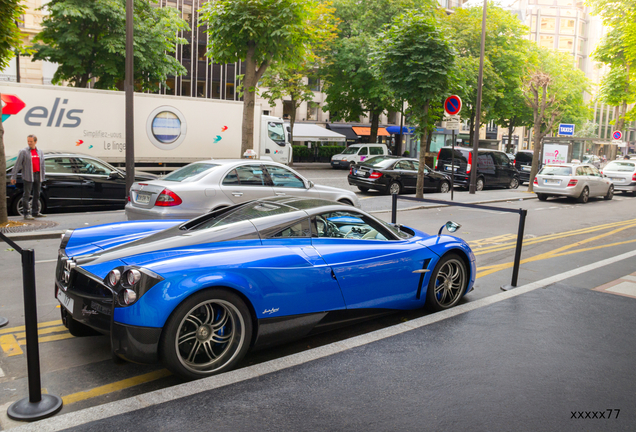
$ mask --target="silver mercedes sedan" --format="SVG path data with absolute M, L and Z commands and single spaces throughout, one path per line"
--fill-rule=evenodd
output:
M 562 164 L 549 164 L 544 166 L 536 176 L 533 183 L 533 191 L 536 193 L 539 200 L 544 201 L 551 196 L 559 196 L 575 198 L 582 203 L 587 203 L 590 197 L 601 196 L 608 200 L 613 199 L 614 187 L 611 181 L 600 172 L 595 166 L 588 164 L 580 164 L 564 163 Z
M 631 192 L 632 194 L 636 194 L 636 161 L 630 160 L 618 160 L 609 162 L 602 171 L 613 183 L 615 190 L 627 193 Z
M 355 193 L 342 189 L 314 184 L 287 166 L 275 162 L 244 159 L 237 160 L 205 160 L 189 164 L 157 180 L 134 183 L 131 189 L 130 198 L 125 208 L 127 220 L 160 219 L 190 219 L 210 211 L 255 199 L 271 196 L 293 196 L 322 198 L 354 206 L 360 208 L 360 203 Z

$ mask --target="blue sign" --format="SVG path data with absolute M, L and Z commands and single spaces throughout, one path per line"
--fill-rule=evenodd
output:
M 573 136 L 575 128 L 575 124 L 560 124 L 558 134 L 560 135 Z

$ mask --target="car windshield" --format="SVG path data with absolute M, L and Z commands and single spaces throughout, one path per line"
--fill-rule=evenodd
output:
M 209 213 L 212 217 L 193 227 L 187 227 L 187 229 L 194 230 L 200 230 L 217 227 L 230 224 L 253 219 L 296 211 L 296 209 L 288 206 L 274 203 L 254 201 L 249 203 L 228 209 L 225 211 Z
M 169 174 L 162 178 L 162 180 L 178 182 L 183 182 L 194 181 L 201 177 L 204 173 L 208 173 L 220 165 L 215 164 L 201 163 L 193 163 L 179 169 Z
M 386 168 L 396 161 L 396 159 L 383 156 L 377 156 L 367 160 L 366 159 L 362 165 L 377 168 Z
M 583 158 L 583 163 L 587 163 L 594 160 L 595 159 L 594 155 L 584 155 Z
M 627 172 L 633 172 L 636 167 L 636 163 L 632 162 L 622 161 L 612 161 L 605 166 L 604 171 Z
M 572 168 L 568 166 L 545 166 L 539 173 L 539 174 L 544 175 L 551 175 L 568 176 L 572 174 Z
M 6 167 L 7 171 L 8 171 L 13 168 L 17 159 L 17 155 L 15 156 L 11 156 L 6 158 Z
M 267 127 L 268 133 L 268 137 L 277 143 L 280 142 L 285 143 L 285 132 L 282 123 L 268 122 Z
M 349 147 L 345 149 L 341 154 L 347 154 L 345 155 L 353 154 L 357 154 L 360 148 L 361 147 Z

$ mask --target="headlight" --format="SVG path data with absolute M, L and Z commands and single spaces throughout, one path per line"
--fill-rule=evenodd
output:
M 136 269 L 132 269 L 125 272 L 125 276 L 127 284 L 132 287 L 133 286 L 140 280 L 141 276 L 141 274 L 139 270 Z
M 119 300 L 120 304 L 127 306 L 132 304 L 133 303 L 137 300 L 137 294 L 134 290 L 127 288 L 128 289 L 124 289 L 119 292 Z
M 108 274 L 107 278 L 108 284 L 110 287 L 114 287 L 118 284 L 121 277 L 121 273 L 118 269 L 114 269 Z

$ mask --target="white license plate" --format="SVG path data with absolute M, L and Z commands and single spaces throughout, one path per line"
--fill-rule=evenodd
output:
M 70 312 L 72 313 L 73 311 L 74 304 L 74 300 L 66 295 L 61 289 L 58 289 L 57 298 L 60 303 Z
M 544 184 L 555 184 L 557 185 L 561 183 L 561 180 L 549 179 L 544 179 Z
M 613 181 L 619 182 L 623 182 L 625 180 L 622 178 L 609 178 Z
M 359 170 L 355 170 L 354 173 L 354 175 L 360 176 L 364 176 L 365 174 L 364 172 Z
M 525 171 L 531 171 L 531 166 L 522 166 L 522 170 Z
M 450 165 L 445 165 L 445 170 L 448 171 L 457 171 L 458 166 L 453 167 Z
M 146 204 L 150 202 L 150 195 L 148 194 L 144 194 L 138 193 L 137 195 L 136 202 L 142 204 Z

